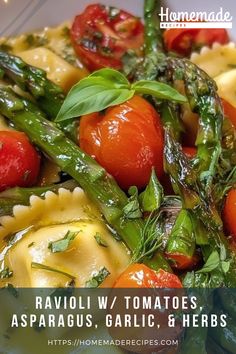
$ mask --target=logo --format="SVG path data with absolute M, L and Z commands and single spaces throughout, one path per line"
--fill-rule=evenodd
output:
M 208 12 L 204 11 L 194 12 L 196 11 L 190 12 L 184 11 L 176 12 L 172 11 L 168 8 L 161 7 L 161 11 L 159 14 L 161 22 L 159 27 L 164 29 L 171 28 L 228 28 L 226 29 L 232 28 L 232 22 L 233 18 L 229 11 L 223 11 L 222 6 L 218 12 Z

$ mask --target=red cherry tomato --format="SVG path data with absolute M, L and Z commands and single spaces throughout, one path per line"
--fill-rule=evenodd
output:
M 136 263 L 131 265 L 120 275 L 112 287 L 117 288 L 182 288 L 181 282 L 175 274 L 169 273 L 161 269 L 157 272 L 143 264 Z
M 176 254 L 170 253 L 172 254 L 165 253 L 166 258 L 172 261 L 173 265 L 173 268 L 175 268 L 179 270 L 189 270 L 194 268 L 199 262 L 199 256 L 197 255 L 193 255 L 193 257 L 187 257 L 186 255 L 180 254 Z
M 191 52 L 196 49 L 203 46 L 211 46 L 215 42 L 222 44 L 229 43 L 229 37 L 227 31 L 224 29 L 191 29 L 187 28 L 185 29 L 167 29 L 164 33 L 164 42 L 167 50 L 176 52 L 181 55 L 186 56 L 190 55 Z
M 105 6 L 97 4 L 87 6 L 83 13 L 77 16 L 74 21 L 71 30 L 71 35 L 72 43 L 76 52 L 84 63 L 91 71 L 106 67 L 111 67 L 117 69 L 122 69 L 122 63 L 121 58 L 128 49 L 132 49 L 139 52 L 144 40 L 144 30 L 143 25 L 138 18 L 122 10 L 117 9 L 113 7 Z
M 154 167 L 159 178 L 163 173 L 163 131 L 159 116 L 150 103 L 138 96 L 134 96 L 133 98 L 122 104 L 110 108 L 104 113 L 95 113 L 83 116 L 80 121 L 80 135 L 79 139 L 81 148 L 96 159 L 117 181 L 122 188 L 127 189 L 134 184 L 139 188 L 143 187 L 148 183 L 151 173 L 152 166 Z
M 38 176 L 40 165 L 40 158 L 36 150 L 30 143 L 27 137 L 24 133 L 20 132 L 12 131 L 0 131 L 0 189 L 1 191 L 7 188 L 13 187 L 17 186 L 24 187 L 32 186 L 36 181 Z
M 236 241 L 236 195 L 236 189 L 231 189 L 228 194 L 226 198 L 225 204 L 223 212 L 223 219 L 227 230 L 234 239 Z
M 183 151 L 190 159 L 195 157 L 197 153 L 197 149 L 194 147 L 187 147 L 185 146 L 181 149 L 183 149 Z
M 228 117 L 234 126 L 236 130 L 236 108 L 230 104 L 230 103 L 225 100 L 221 98 L 222 103 L 224 112 L 224 115 Z

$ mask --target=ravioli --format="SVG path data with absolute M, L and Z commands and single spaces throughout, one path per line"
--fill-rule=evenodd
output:
M 104 266 L 111 273 L 105 279 L 101 287 L 111 287 L 115 280 L 130 262 L 129 252 L 123 243 L 117 241 L 106 227 L 97 209 L 90 201 L 80 188 L 76 188 L 73 192 L 60 188 L 58 195 L 48 191 L 44 199 L 34 196 L 30 200 L 30 206 L 15 206 L 13 210 L 14 215 L 0 218 L 2 226 L 0 230 L 2 267 L 11 269 L 14 275 L 10 278 L 2 279 L 1 283 L 10 283 L 16 287 L 63 287 L 68 285 L 73 277 L 75 287 L 84 287 L 86 282 L 92 279 Z M 49 247 L 50 243 L 62 239 L 68 231 L 75 232 L 76 236 L 66 249 L 61 252 L 53 253 Z M 5 244 L 6 237 L 15 234 L 10 247 Z M 97 242 L 95 235 L 99 235 L 106 247 Z M 36 268 L 31 268 L 34 263 L 41 264 Z M 43 269 L 43 266 L 50 267 L 51 271 Z
M 40 48 L 36 48 L 17 53 L 27 64 L 37 67 L 46 71 L 48 79 L 49 79 L 61 87 L 64 91 L 68 91 L 71 87 L 84 77 L 88 75 L 88 71 L 85 69 L 79 69 L 73 66 L 63 59 L 48 49 L 43 47 L 38 47 Z
M 225 45 L 222 45 L 215 43 L 211 49 L 206 47 L 202 48 L 201 53 L 192 53 L 190 60 L 196 64 L 210 76 L 213 78 L 219 75 L 224 72 L 228 71 L 236 67 L 236 48 L 234 43 L 230 43 Z
M 234 69 L 227 72 L 223 73 L 216 77 L 215 78 L 216 83 L 218 88 L 218 93 L 220 97 L 224 99 L 236 108 L 236 69 Z

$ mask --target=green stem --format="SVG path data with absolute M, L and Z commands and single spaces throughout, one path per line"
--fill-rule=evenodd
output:
M 145 56 L 149 56 L 148 55 L 159 51 L 163 52 L 164 50 L 162 37 L 162 33 L 160 29 L 160 20 L 158 14 L 159 14 L 160 6 L 160 1 L 158 0 L 145 0 L 144 8 L 145 30 Z

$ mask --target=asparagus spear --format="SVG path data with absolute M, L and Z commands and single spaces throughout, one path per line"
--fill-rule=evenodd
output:
M 235 353 L 236 343 L 236 329 L 235 322 L 228 313 L 227 320 L 227 325 L 226 327 L 222 327 L 218 326 L 210 328 L 210 334 L 213 339 L 223 348 L 228 352 L 233 354 Z M 213 313 L 215 313 L 219 316 L 224 313 L 223 311 L 215 310 L 213 310 Z
M 23 188 L 19 187 L 12 188 L 0 193 L 0 216 L 7 215 L 11 215 L 14 205 L 28 205 L 30 196 L 35 195 L 43 197 L 47 191 L 51 191 L 55 193 L 61 188 L 72 190 L 78 185 L 74 180 L 68 180 L 66 182 L 44 187 Z
M 65 98 L 62 89 L 46 78 L 46 72 L 38 68 L 31 66 L 27 64 L 20 58 L 10 54 L 6 52 L 0 51 L 0 69 L 2 69 L 6 75 L 24 91 L 29 91 L 36 100 L 40 108 L 51 118 L 55 118 Z
M 116 182 L 96 161 L 86 154 L 75 144 L 70 140 L 57 128 L 55 124 L 46 119 L 33 103 L 18 97 L 10 88 L 0 87 L 0 112 L 9 119 L 15 123 L 18 128 L 26 133 L 34 144 L 38 146 L 64 171 L 74 178 L 85 191 L 88 195 L 98 206 L 107 221 L 115 230 L 120 235 L 132 252 L 139 246 L 144 225 L 142 219 L 129 219 L 124 216 L 123 208 L 128 204 L 128 199 L 126 195 L 118 186 Z M 160 253 L 155 255 L 155 260 L 151 266 L 157 269 L 162 268 L 166 270 L 171 270 L 168 264 Z
M 211 188 L 217 165 L 221 152 L 221 133 L 223 117 L 223 113 L 220 99 L 216 92 L 217 88 L 215 82 L 203 71 L 194 64 L 186 59 L 168 58 L 167 63 L 167 70 L 171 72 L 172 77 L 180 79 L 183 79 L 187 96 L 189 101 L 190 106 L 193 111 L 199 114 L 199 128 L 196 143 L 198 150 L 197 154 L 198 160 L 198 169 L 199 177 L 198 179 L 200 184 L 206 192 L 207 198 L 211 193 Z
M 160 5 L 159 1 L 155 0 L 147 0 L 145 3 L 144 13 L 145 25 L 145 56 L 149 56 L 147 55 L 160 51 L 164 51 L 163 41 L 162 38 L 162 34 L 160 30 L 160 22 L 158 14 L 160 9 Z
M 222 221 L 214 204 L 210 197 L 208 202 L 205 201 L 205 196 L 203 197 L 197 183 L 197 172 L 191 162 L 182 151 L 181 145 L 175 140 L 173 130 L 172 128 L 168 127 L 165 131 L 164 165 L 167 173 L 170 174 L 173 186 L 175 190 L 182 198 L 184 208 L 193 210 L 194 214 L 203 221 L 207 228 L 211 228 L 215 230 L 218 230 L 222 228 Z

